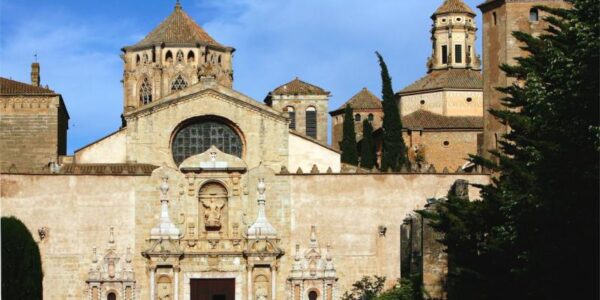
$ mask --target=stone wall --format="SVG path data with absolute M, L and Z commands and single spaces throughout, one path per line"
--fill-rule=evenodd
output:
M 317 143 L 308 138 L 294 133 L 289 133 L 289 160 L 287 168 L 288 168 L 289 172 L 295 173 L 300 167 L 304 173 L 310 173 L 314 165 L 322 173 L 326 172 L 329 169 L 334 172 L 339 172 L 341 167 L 340 157 L 340 153 L 323 144 Z
M 295 114 L 295 130 L 301 134 L 306 135 L 306 111 L 309 107 L 313 107 L 316 109 L 317 121 L 317 134 L 316 139 L 323 143 L 327 143 L 328 137 L 328 96 L 324 95 L 272 95 L 272 107 L 277 111 L 284 112 L 287 117 L 287 106 L 293 107 Z
M 56 162 L 59 155 L 66 155 L 66 146 L 68 122 L 68 115 L 65 107 L 59 95 L 54 96 L 1 96 L 0 101 L 0 172 L 17 172 L 21 173 L 40 172 L 52 161 Z M 12 164 L 16 167 L 11 168 Z
M 430 174 L 377 174 L 353 175 L 334 174 L 330 175 L 288 175 L 291 189 L 291 239 L 285 253 L 292 253 L 294 243 L 305 243 L 309 234 L 311 225 L 316 225 L 319 237 L 319 241 L 322 245 L 331 244 L 333 257 L 339 279 L 339 288 L 340 294 L 351 288 L 351 284 L 363 276 L 378 275 L 387 277 L 387 287 L 391 286 L 400 275 L 400 227 L 405 216 L 409 213 L 424 206 L 427 198 L 438 198 L 446 196 L 454 181 L 461 178 L 473 183 L 487 183 L 489 179 L 487 175 L 476 175 L 460 174 L 452 175 Z M 478 198 L 478 190 L 471 188 L 469 192 L 472 198 Z
M 135 196 L 134 187 L 144 177 L 130 176 L 11 175 L 0 174 L 2 216 L 14 216 L 22 221 L 33 235 L 39 246 L 42 259 L 44 298 L 50 300 L 83 299 L 87 288 L 86 281 L 92 261 L 93 247 L 97 247 L 100 257 L 109 243 L 110 227 L 114 227 L 115 244 L 118 252 L 125 252 L 127 247 L 134 248 L 135 213 L 134 208 Z M 47 232 L 45 238 L 41 240 L 37 230 L 46 228 Z M 141 257 L 134 255 L 134 261 L 142 261 Z
M 438 114 L 448 116 L 481 116 L 483 112 L 483 105 L 482 101 L 483 95 L 481 90 L 456 90 L 452 91 L 447 91 L 425 92 L 402 96 L 400 102 L 400 110 L 403 117 L 420 109 L 426 110 Z M 469 97 L 472 101 L 466 101 Z
M 75 161 L 80 164 L 101 163 L 126 163 L 126 137 L 127 137 L 125 129 L 122 129 L 109 135 L 82 148 L 75 151 L 74 155 Z
M 404 132 L 404 139 L 409 151 L 413 151 L 414 146 L 419 145 L 424 145 L 424 150 L 426 163 L 433 165 L 437 172 L 442 172 L 446 167 L 449 172 L 453 172 L 466 163 L 470 154 L 478 154 L 478 136 L 482 132 L 477 130 L 465 131 L 456 130 L 454 131 L 420 131 L 415 130 L 408 132 Z

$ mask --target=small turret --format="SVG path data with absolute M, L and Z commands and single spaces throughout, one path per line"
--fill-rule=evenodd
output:
M 38 62 L 33 62 L 31 65 L 31 84 L 38 87 L 40 86 L 40 66 Z

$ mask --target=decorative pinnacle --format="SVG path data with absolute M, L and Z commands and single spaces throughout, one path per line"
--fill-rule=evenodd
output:
M 178 0 L 176 1 L 175 10 L 180 10 L 182 9 L 181 5 L 180 0 Z
M 258 194 L 259 192 L 258 199 L 260 201 L 265 201 L 265 194 L 266 186 L 264 180 L 264 178 L 259 178 L 258 181 L 257 188 Z
M 165 176 L 162 178 L 162 182 L 160 186 L 161 194 L 161 201 L 164 200 L 168 200 L 167 192 L 169 191 L 168 178 L 169 177 Z
M 315 225 L 311 225 L 310 242 L 312 248 L 316 248 L 317 246 L 316 230 L 316 226 Z

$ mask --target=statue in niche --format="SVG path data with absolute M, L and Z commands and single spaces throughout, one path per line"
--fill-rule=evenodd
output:
M 165 276 L 162 276 L 159 280 L 158 282 L 157 295 L 158 300 L 170 300 L 172 299 L 171 292 L 171 279 Z
M 214 199 L 210 198 L 212 199 L 208 199 L 201 201 L 205 209 L 204 214 L 206 227 L 215 228 L 221 228 L 221 210 L 225 203 L 220 199 Z
M 200 215 L 204 216 L 204 222 L 206 230 L 217 230 L 221 229 L 223 223 L 224 213 L 223 211 L 227 202 L 227 191 L 221 184 L 215 183 L 209 183 L 201 188 L 199 197 L 203 211 Z
M 267 300 L 268 298 L 268 294 L 267 290 L 264 285 L 259 285 L 256 292 L 256 300 Z

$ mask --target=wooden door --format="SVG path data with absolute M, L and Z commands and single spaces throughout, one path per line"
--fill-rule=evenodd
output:
M 235 279 L 193 279 L 190 281 L 191 291 L 191 300 L 235 300 Z

